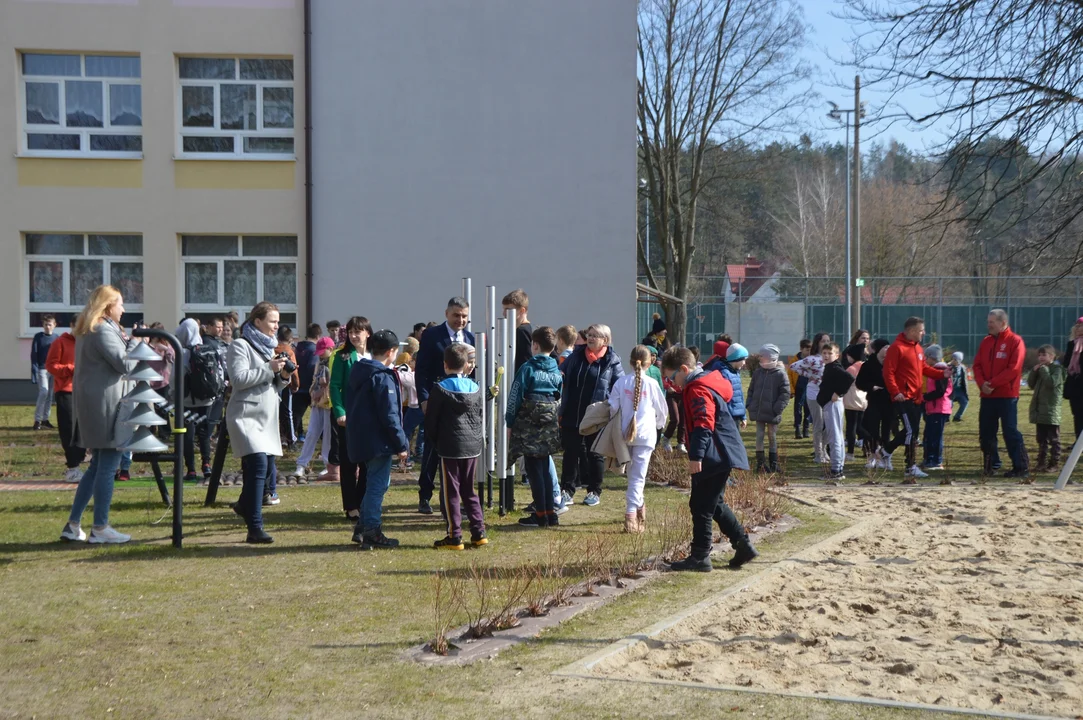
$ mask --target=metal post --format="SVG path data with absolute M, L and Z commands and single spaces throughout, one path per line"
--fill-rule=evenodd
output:
M 852 276 L 852 246 L 850 204 L 851 182 L 851 162 L 849 146 L 849 113 L 846 113 L 845 127 L 846 131 L 845 142 L 846 171 L 845 234 L 846 289 L 845 293 L 846 317 L 844 324 L 846 338 L 851 337 L 853 332 L 852 321 L 852 296 L 854 292 L 854 280 Z
M 488 366 L 487 377 L 490 378 L 489 382 L 496 384 L 498 351 L 499 346 L 497 333 L 495 303 L 496 290 L 495 286 L 487 286 L 486 313 L 486 328 L 489 346 L 487 354 Z M 488 446 L 485 464 L 490 475 L 496 471 L 496 457 L 498 417 L 498 402 L 495 402 L 489 418 L 489 424 L 487 428 Z M 489 499 L 491 507 L 491 487 L 490 489 Z
M 1083 434 L 1081 434 L 1075 443 L 1070 454 L 1061 471 L 1055 484 L 1054 489 L 1059 490 L 1063 490 L 1071 476 L 1083 452 Z
M 472 309 L 472 278 L 466 277 L 462 279 L 463 289 L 462 296 L 467 302 L 468 307 Z M 472 312 L 469 312 L 466 328 L 467 331 L 472 331 Z
M 507 408 L 508 373 L 504 371 L 501 383 L 498 404 L 498 409 L 496 426 L 497 442 L 496 475 L 498 480 L 499 494 L 498 503 L 500 516 L 506 515 L 505 502 L 505 492 L 507 473 L 507 435 L 505 419 Z M 498 332 L 497 341 L 494 346 L 494 351 L 499 354 L 500 367 L 505 366 L 507 359 L 507 345 L 508 319 L 504 317 L 498 320 Z
M 861 276 L 860 227 L 860 188 L 861 176 L 860 131 L 862 111 L 860 96 L 860 76 L 855 76 L 854 129 L 853 170 L 853 200 L 851 233 L 852 239 L 852 278 L 855 283 Z M 861 324 L 860 316 L 861 300 L 860 287 L 852 294 L 851 323 L 854 328 L 859 328 Z
M 648 271 L 650 267 L 650 257 L 649 253 L 650 249 L 650 231 L 651 227 L 650 218 L 650 199 L 649 195 L 646 199 L 646 234 L 645 257 L 645 261 Z
M 482 332 L 477 334 L 475 338 L 476 345 L 475 352 L 475 376 L 480 387 L 482 403 L 481 408 L 481 424 L 483 435 L 482 456 L 477 463 L 476 473 L 477 491 L 480 503 L 484 501 L 485 478 L 487 477 L 487 463 L 484 458 L 488 448 L 487 442 L 488 438 L 485 430 L 488 426 L 487 419 L 489 411 L 486 395 L 490 382 L 486 375 L 487 364 L 486 351 L 486 334 Z
M 517 310 L 513 308 L 507 310 L 508 320 L 506 340 L 507 348 L 505 363 L 505 384 L 509 393 L 514 380 L 516 369 L 515 365 L 518 322 Z M 512 471 L 507 473 L 503 507 L 506 512 L 514 509 L 515 474 L 513 465 Z M 504 460 L 507 462 L 507 455 Z

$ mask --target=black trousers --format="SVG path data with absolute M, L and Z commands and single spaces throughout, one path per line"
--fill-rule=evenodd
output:
M 857 438 L 861 438 L 863 444 L 863 448 L 868 439 L 868 435 L 864 428 L 864 415 L 865 411 L 853 410 L 845 410 L 845 428 L 847 448 L 847 452 L 852 455 L 854 454 Z
M 894 410 L 903 423 L 891 440 L 883 446 L 888 455 L 900 446 L 905 446 L 905 460 L 907 469 L 916 464 L 917 450 L 919 438 L 919 430 L 922 413 L 922 405 L 912 401 L 906 400 L 893 404 Z
M 692 477 L 689 507 L 692 518 L 692 531 L 691 556 L 701 559 L 708 557 L 711 551 L 713 535 L 713 522 L 718 521 L 721 531 L 734 543 L 739 542 L 744 536 L 744 532 L 732 511 L 724 502 L 724 489 L 730 473 L 729 467 L 726 466 L 707 475 L 700 473 Z
M 1083 392 L 1069 396 L 1070 407 L 1073 416 L 1075 435 L 1077 440 L 1083 430 Z
M 198 439 L 202 465 L 209 466 L 212 460 L 210 449 L 210 422 L 207 416 L 211 411 L 211 406 L 197 408 L 191 408 L 192 414 L 202 417 L 197 421 L 186 425 L 187 431 L 184 435 L 184 446 L 185 464 L 187 472 L 198 472 L 195 463 L 195 443 Z
M 582 436 L 576 427 L 570 428 L 562 427 L 563 465 L 561 484 L 563 490 L 573 497 L 579 484 L 585 485 L 589 493 L 601 494 L 605 463 L 605 457 L 589 451 L 598 435 Z
M 310 394 L 306 391 L 296 391 L 292 397 L 293 427 L 297 438 L 305 434 L 303 420 L 305 412 L 309 409 L 311 402 Z
M 86 451 L 73 443 L 73 435 L 72 392 L 56 392 L 54 396 L 57 408 L 58 429 L 61 443 L 65 455 L 66 467 L 70 469 L 78 467 L 85 458 Z
M 440 462 L 433 443 L 426 443 L 423 450 L 421 469 L 419 476 L 419 502 L 430 502 L 435 490 L 437 475 L 440 471 Z
M 360 511 L 361 503 L 367 487 L 367 474 L 365 465 L 351 461 L 347 452 L 346 428 L 335 423 L 334 428 L 335 434 L 338 438 L 340 481 L 340 487 L 344 512 Z
M 885 404 L 870 402 L 863 416 L 862 421 L 865 432 L 865 443 L 869 445 L 867 449 L 870 453 L 888 444 L 894 431 L 895 421 L 894 407 L 891 403 Z
M 332 430 L 328 456 L 328 465 L 340 465 L 340 453 L 345 451 L 340 449 L 339 442 L 339 435 L 338 431 L 339 427 L 336 420 L 333 417 L 330 421 L 332 424 Z

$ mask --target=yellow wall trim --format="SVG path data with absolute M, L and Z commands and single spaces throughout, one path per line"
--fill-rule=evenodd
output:
M 142 160 L 55 158 L 39 158 L 19 157 L 17 161 L 19 185 L 25 186 L 80 187 L 109 188 L 141 188 L 143 184 L 143 164 Z
M 290 190 L 295 186 L 296 161 L 254 161 L 184 160 L 174 162 L 175 187 L 181 189 L 242 189 L 265 190 L 269 189 Z

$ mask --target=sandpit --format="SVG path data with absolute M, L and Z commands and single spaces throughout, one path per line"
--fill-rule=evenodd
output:
M 911 490 L 896 488 L 794 488 L 794 496 L 871 522 L 857 535 L 826 543 L 797 560 L 783 562 L 749 587 L 592 667 L 594 675 L 633 680 L 667 680 L 777 691 L 871 698 L 948 707 L 1072 717 L 1083 715 L 1083 494 L 1076 489 L 1057 493 L 1029 488 L 966 487 Z

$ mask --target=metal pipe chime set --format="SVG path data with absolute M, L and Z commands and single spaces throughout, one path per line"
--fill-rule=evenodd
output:
M 514 360 L 516 348 L 517 311 L 509 310 L 499 317 L 495 286 L 486 286 L 486 302 L 484 330 L 475 334 L 476 358 L 475 375 L 485 397 L 483 404 L 483 422 L 484 442 L 483 451 L 478 463 L 478 493 L 489 508 L 493 507 L 493 478 L 498 480 L 497 504 L 500 515 L 505 515 L 514 508 L 514 473 L 509 475 L 507 426 L 505 420 L 508 396 L 514 379 Z M 472 286 L 471 278 L 463 278 L 463 296 L 470 305 Z M 488 389 L 495 385 L 498 390 L 496 398 L 489 398 Z
M 187 417 L 183 410 L 183 372 L 175 372 L 172 381 L 175 401 L 171 404 L 149 384 L 163 380 L 163 376 L 150 366 L 150 362 L 161 360 L 161 356 L 146 343 L 139 343 L 128 354 L 128 359 L 135 362 L 134 368 L 123 377 L 128 381 L 135 382 L 135 388 L 122 398 L 121 422 L 131 428 L 131 435 L 117 450 L 132 453 L 133 461 L 151 463 L 163 502 L 173 508 L 172 545 L 177 548 L 182 548 L 183 454 L 183 438 Z M 164 331 L 139 328 L 133 332 L 138 337 L 156 337 L 170 342 L 178 359 L 182 357 L 181 346 L 176 337 Z M 165 454 L 170 447 L 156 436 L 153 428 L 170 424 L 167 416 L 173 416 L 172 432 L 174 437 L 173 453 Z M 174 462 L 174 494 L 172 504 L 159 465 L 169 461 Z M 163 415 L 156 410 L 156 406 L 162 406 Z

